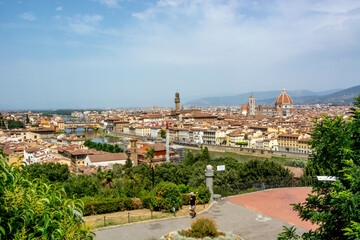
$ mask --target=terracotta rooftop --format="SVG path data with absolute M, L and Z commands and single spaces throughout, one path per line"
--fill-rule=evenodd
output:
M 89 155 L 88 158 L 89 158 L 91 162 L 96 162 L 113 161 L 121 160 L 125 160 L 129 157 L 124 153 L 106 153 L 108 154 L 94 155 Z

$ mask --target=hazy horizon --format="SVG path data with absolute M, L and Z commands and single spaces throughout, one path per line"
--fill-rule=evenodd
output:
M 0 82 L 1 88 L 0 109 L 93 109 L 97 108 L 138 107 L 157 105 L 165 107 L 173 106 L 174 92 L 180 92 L 182 104 L 197 98 L 235 95 L 248 92 L 280 90 L 310 90 L 316 92 L 353 87 L 359 85 L 360 73 L 360 1 L 318 1 L 231 1 L 164 0 L 154 1 L 87 0 L 69 1 L 0 1 Z

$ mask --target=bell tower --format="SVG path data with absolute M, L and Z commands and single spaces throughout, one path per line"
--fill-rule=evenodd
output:
M 176 91 L 175 98 L 175 112 L 179 112 L 180 108 L 180 94 L 177 92 Z

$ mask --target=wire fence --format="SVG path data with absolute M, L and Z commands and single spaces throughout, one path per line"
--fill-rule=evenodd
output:
M 315 177 L 303 177 L 299 179 L 289 178 L 271 178 L 251 181 L 241 182 L 234 184 L 224 184 L 222 187 L 218 185 L 214 186 L 214 193 L 219 194 L 224 197 L 229 196 L 242 194 L 251 192 L 262 191 L 268 189 L 299 187 L 306 187 L 311 186 L 317 181 Z

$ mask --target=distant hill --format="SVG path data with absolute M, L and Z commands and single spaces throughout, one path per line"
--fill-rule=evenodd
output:
M 324 104 L 345 105 L 349 104 L 353 102 L 353 98 L 359 94 L 360 90 L 360 85 L 346 89 L 335 89 L 327 91 L 319 92 L 315 92 L 308 90 L 304 90 L 286 91 L 292 97 L 294 104 Z M 281 92 L 282 91 L 273 91 L 251 92 L 241 94 L 233 96 L 215 97 L 210 97 L 198 99 L 190 101 L 185 104 L 187 106 L 240 106 L 243 104 L 247 104 L 249 96 L 252 94 L 256 96 L 255 97 L 256 105 L 268 105 L 273 106 L 277 97 Z

